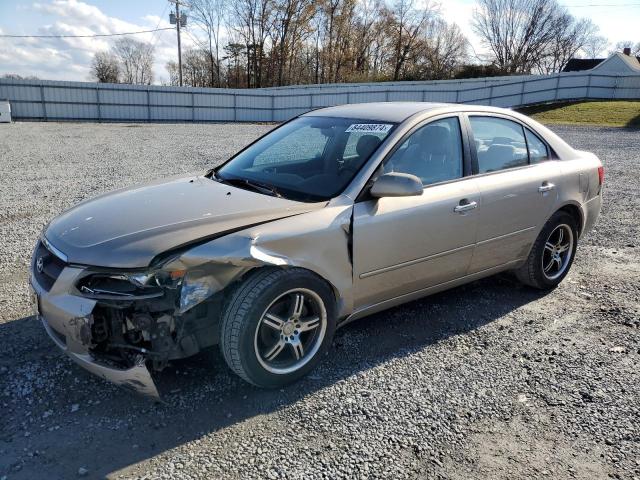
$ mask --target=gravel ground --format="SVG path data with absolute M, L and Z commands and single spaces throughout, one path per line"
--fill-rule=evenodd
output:
M 582 240 L 572 271 L 560 287 L 545 295 L 520 286 L 507 277 L 490 278 L 363 319 L 340 330 L 326 360 L 312 375 L 295 385 L 279 391 L 265 391 L 248 386 L 230 373 L 217 350 L 175 364 L 160 375 L 163 390 L 170 392 L 165 405 L 151 403 L 90 376 L 59 353 L 29 311 L 27 288 L 27 261 L 40 228 L 48 219 L 83 199 L 122 186 L 175 173 L 199 171 L 217 162 L 271 127 L 263 125 L 112 125 L 19 123 L 0 126 L 0 263 L 3 272 L 0 290 L 0 479 L 117 478 L 509 478 L 640 478 L 640 231 L 639 131 L 580 127 L 552 127 L 575 147 L 595 151 L 606 164 L 606 201 L 597 228 Z

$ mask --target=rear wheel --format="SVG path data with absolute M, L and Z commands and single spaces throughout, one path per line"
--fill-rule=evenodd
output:
M 555 213 L 545 225 L 536 240 L 526 261 L 516 272 L 518 279 L 522 282 L 535 288 L 544 289 L 551 289 L 557 286 L 567 274 L 573 262 L 577 245 L 577 226 L 574 218 L 566 212 L 561 211 Z
M 223 314 L 221 338 L 221 349 L 227 363 L 232 370 L 247 381 L 257 386 L 274 388 L 293 382 L 308 373 L 318 362 L 330 344 L 335 328 L 335 302 L 331 289 L 322 279 L 303 269 L 289 269 L 285 270 L 265 269 L 253 274 L 233 292 Z

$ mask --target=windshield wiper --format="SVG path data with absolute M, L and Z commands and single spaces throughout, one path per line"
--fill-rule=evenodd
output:
M 220 182 L 235 186 L 244 187 L 248 187 L 260 193 L 271 195 L 271 196 L 282 197 L 282 196 L 275 187 L 265 184 L 251 180 L 242 178 L 223 178 L 217 175 L 214 171 L 212 174 L 212 178 Z

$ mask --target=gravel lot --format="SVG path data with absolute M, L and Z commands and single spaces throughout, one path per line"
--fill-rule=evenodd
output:
M 18 123 L 0 126 L 0 266 L 0 475 L 0 479 L 117 478 L 505 478 L 640 478 L 640 221 L 639 131 L 583 127 L 552 127 L 577 148 L 595 151 L 606 164 L 606 201 L 598 227 L 581 242 L 573 269 L 559 288 L 545 295 L 519 286 L 507 277 L 490 278 L 363 319 L 339 331 L 325 363 L 308 378 L 281 391 L 264 391 L 248 386 L 230 373 L 217 350 L 173 365 L 161 375 L 162 389 L 169 392 L 166 405 L 154 404 L 90 376 L 57 351 L 30 312 L 27 291 L 27 262 L 39 230 L 48 219 L 83 199 L 122 186 L 175 173 L 200 171 L 217 163 L 270 127 L 263 125 L 161 125 Z

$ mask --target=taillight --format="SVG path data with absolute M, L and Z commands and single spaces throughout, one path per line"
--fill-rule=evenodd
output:
M 605 167 L 602 166 L 598 167 L 598 171 L 599 185 L 602 186 L 604 182 L 604 168 Z

